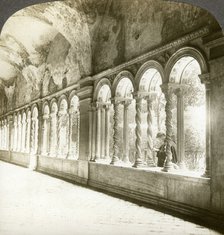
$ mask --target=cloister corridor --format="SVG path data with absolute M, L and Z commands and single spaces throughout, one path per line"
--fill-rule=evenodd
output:
M 1 210 L 0 223 L 0 235 L 63 235 L 68 234 L 85 235 L 89 234 L 96 235 L 102 234 L 107 235 L 111 234 L 115 235 L 144 234 L 178 234 L 205 235 L 220 234 L 220 233 L 196 224 L 188 222 L 173 216 L 156 211 L 152 209 L 119 199 L 91 189 L 66 182 L 31 170 L 0 161 L 0 206 Z

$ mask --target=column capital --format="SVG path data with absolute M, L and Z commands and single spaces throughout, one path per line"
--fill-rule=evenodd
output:
M 124 108 L 128 108 L 128 106 L 132 103 L 132 99 L 128 98 L 124 100 L 120 103 L 125 106 L 124 107 Z
M 49 114 L 44 114 L 43 116 L 43 120 L 45 120 L 49 119 Z
M 143 99 L 144 97 L 144 93 L 140 92 L 135 92 L 134 94 L 133 92 L 133 97 L 136 101 L 139 100 L 139 101 Z
M 176 89 L 178 89 L 180 85 L 175 83 L 166 83 L 164 84 L 163 84 L 160 86 L 162 91 L 165 95 L 171 95 L 175 93 Z
M 157 92 L 151 91 L 152 92 L 148 92 L 145 96 L 144 99 L 147 101 L 154 101 L 156 98 L 158 94 Z
M 209 85 L 211 83 L 210 74 L 211 73 L 204 73 L 206 74 L 202 74 L 198 75 L 200 79 L 202 84 Z
M 121 104 L 121 103 L 123 99 L 122 99 L 119 97 L 115 97 L 111 99 L 111 103 L 114 105 L 118 105 Z
M 180 84 L 174 91 L 174 93 L 176 96 L 181 98 L 182 97 L 187 93 L 189 86 L 190 85 L 184 84 Z

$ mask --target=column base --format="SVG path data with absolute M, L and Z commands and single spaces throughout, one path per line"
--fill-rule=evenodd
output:
M 120 160 L 117 156 L 113 156 L 111 161 L 110 164 L 111 165 L 118 165 L 120 161 Z
M 167 163 L 165 162 L 164 166 L 162 170 L 162 171 L 166 172 L 170 172 L 175 170 L 174 166 L 172 162 Z
M 182 170 L 186 170 L 186 166 L 184 162 L 183 161 L 179 163 L 179 168 Z
M 137 159 L 132 167 L 137 168 L 141 168 L 146 167 L 146 163 L 145 165 L 141 159 Z
M 156 165 L 154 161 L 152 160 L 154 159 L 148 158 L 147 161 L 147 166 L 150 167 L 156 167 Z
M 211 171 L 207 170 L 203 173 L 205 174 L 200 175 L 203 177 L 210 178 L 210 172 Z

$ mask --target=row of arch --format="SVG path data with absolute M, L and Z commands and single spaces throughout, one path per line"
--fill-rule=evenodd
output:
M 27 109 L 19 111 L 1 121 L 1 149 L 24 153 L 35 154 L 39 153 L 43 156 L 77 159 L 79 154 L 79 129 L 80 123 L 79 102 L 79 98 L 72 93 L 68 101 L 66 96 L 62 95 L 57 101 L 54 97 L 50 102 L 45 100 L 42 104 L 35 104 L 30 108 L 29 106 Z
M 92 133 L 91 158 L 93 161 L 108 157 L 110 147 L 108 143 L 112 143 L 113 154 L 110 153 L 110 157 L 111 165 L 121 161 L 130 162 L 129 150 L 128 149 L 130 135 L 128 125 L 128 119 L 130 115 L 128 108 L 131 104 L 135 106 L 135 119 L 135 138 L 136 136 L 135 147 L 136 152 L 134 158 L 131 162 L 137 167 L 143 164 L 142 143 L 142 109 L 144 102 L 147 109 L 147 157 L 143 160 L 147 161 L 149 166 L 153 166 L 154 162 L 152 161 L 153 143 L 153 117 L 152 108 L 155 98 L 159 95 L 164 97 L 165 102 L 164 113 L 166 110 L 166 118 L 164 125 L 166 135 L 167 149 L 167 154 L 166 167 L 169 168 L 172 157 L 170 147 L 170 143 L 172 139 L 173 131 L 172 123 L 173 95 L 175 93 L 177 100 L 177 148 L 180 165 L 184 160 L 184 127 L 183 98 L 186 86 L 185 80 L 190 79 L 193 73 L 197 72 L 197 76 L 201 74 L 208 74 L 208 67 L 205 59 L 202 53 L 196 49 L 191 47 L 187 47 L 179 50 L 171 56 L 164 68 L 158 61 L 151 60 L 143 64 L 134 76 L 128 71 L 123 71 L 118 74 L 111 85 L 110 80 L 106 78 L 100 79 L 95 85 L 93 97 L 93 114 Z M 123 133 L 119 135 L 119 125 L 123 125 Z M 198 78 L 194 85 L 205 82 Z M 110 107 L 113 103 L 113 109 L 108 115 L 108 107 Z M 113 122 L 113 132 L 108 132 L 110 128 L 108 128 Z M 122 148 L 123 155 L 119 153 L 119 148 Z M 113 120 L 109 119 L 109 114 L 112 114 Z M 107 140 L 113 135 L 113 141 Z M 119 142 L 123 142 L 123 146 L 119 147 Z M 210 94 L 206 93 L 206 100 Z M 194 71 L 189 71 L 192 66 Z M 208 135 L 208 130 L 206 130 L 206 135 Z M 120 114 L 122 109 L 123 115 Z

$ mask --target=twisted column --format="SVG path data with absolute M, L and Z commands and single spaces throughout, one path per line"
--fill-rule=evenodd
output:
M 17 141 L 17 137 L 18 133 L 17 135 L 18 130 L 17 125 L 17 116 L 15 116 L 14 123 L 14 139 L 13 143 L 14 141 L 13 150 L 16 151 L 17 149 L 17 145 L 18 145 Z
M 113 100 L 114 110 L 114 117 L 113 115 L 114 122 L 114 126 L 113 143 L 113 156 L 110 164 L 113 165 L 115 165 L 118 161 L 119 163 L 119 156 L 118 158 L 119 149 L 118 144 L 119 146 L 119 136 L 118 138 L 119 134 L 119 102 L 115 100 Z
M 124 142 L 123 149 L 124 147 L 123 156 L 123 160 L 125 163 L 129 163 L 130 162 L 129 159 L 129 134 L 128 117 L 128 110 L 130 103 L 131 105 L 131 100 L 127 100 L 123 102 L 124 107 L 123 111 L 124 109 L 123 116 L 123 136 Z
M 61 147 L 62 147 L 61 144 L 61 135 L 62 121 L 62 117 L 63 113 L 60 111 L 58 112 L 58 116 L 57 131 L 57 157 L 61 157 L 62 150 Z
M 71 108 L 69 110 L 69 131 L 68 146 L 68 155 L 67 157 L 71 159 L 74 158 L 74 149 L 72 137 L 73 133 L 73 126 L 74 114 L 74 110 L 75 109 Z
M 173 90 L 171 86 L 168 84 L 161 86 L 163 92 L 165 96 L 166 102 L 165 108 L 166 116 L 165 124 L 166 128 L 166 159 L 164 165 L 163 171 L 167 172 L 174 169 L 172 161 L 171 143 L 172 139 L 172 133 L 173 129 L 172 124 L 172 98 Z
M 8 141 L 8 146 L 7 147 L 9 148 L 7 148 L 10 152 L 12 149 L 12 141 L 11 143 L 12 139 L 13 125 L 12 119 L 12 115 L 10 115 L 7 117 L 8 123 L 8 129 L 7 127 L 8 131 L 8 137 L 7 135 Z
M 5 121 L 3 118 L 3 128 L 2 126 L 3 130 L 3 134 L 2 138 L 3 142 L 2 145 L 2 149 L 6 150 L 5 149 Z
M 141 147 L 142 143 L 142 138 L 141 123 L 142 119 L 141 121 L 142 102 L 142 97 L 140 95 L 136 94 L 134 98 L 135 98 L 136 102 L 136 114 L 135 118 L 136 126 L 135 130 L 136 138 L 135 144 L 136 150 L 135 158 L 135 162 L 133 166 L 134 167 L 138 168 L 143 166 L 142 157 Z
M 105 114 L 106 118 L 105 129 L 105 157 L 106 159 L 110 159 L 110 104 L 107 104 L 105 110 L 106 111 Z
M 25 149 L 26 145 L 25 146 L 26 138 L 26 119 L 23 119 L 22 122 L 22 138 L 21 151 L 24 152 L 25 152 L 25 151 L 26 147 Z
M 30 114 L 27 114 L 27 118 L 26 122 L 27 120 L 26 129 L 26 138 L 25 151 L 26 153 L 30 153 L 30 135 L 31 123 L 31 119 Z
M 48 128 L 48 122 L 47 124 L 49 116 L 50 115 L 45 114 L 43 117 L 42 133 L 42 153 L 40 154 L 45 155 L 47 155 L 48 151 L 47 153 L 47 146 L 48 140 L 47 141 L 48 134 L 47 136 Z
M 150 167 L 154 167 L 156 166 L 153 160 L 153 127 L 153 119 L 152 115 L 153 107 L 153 98 L 155 97 L 150 97 L 150 96 L 146 98 L 147 102 L 147 150 L 148 148 L 147 155 L 147 165 Z
M 21 116 L 18 116 L 18 122 L 17 129 L 18 127 L 17 136 L 17 143 L 18 141 L 17 146 L 17 151 L 20 152 L 21 150 L 21 133 L 22 135 L 21 130 Z
M 56 113 L 51 113 L 50 116 L 50 155 L 53 157 L 57 156 L 56 155 L 57 137 L 57 117 Z
M 35 154 L 35 118 L 32 118 L 31 121 L 31 153 L 34 154 Z

